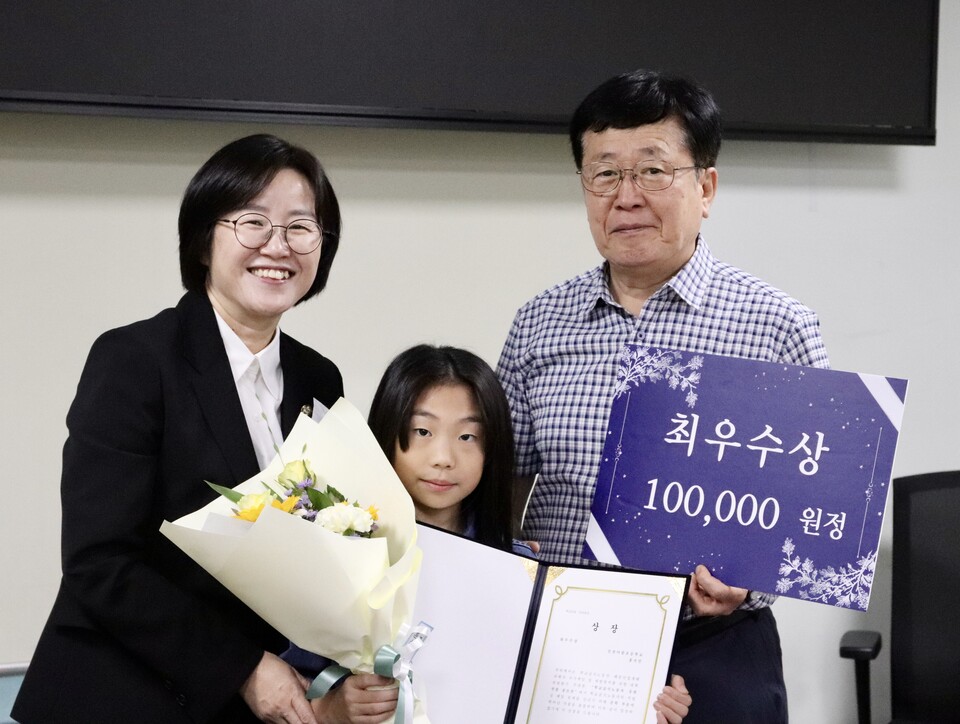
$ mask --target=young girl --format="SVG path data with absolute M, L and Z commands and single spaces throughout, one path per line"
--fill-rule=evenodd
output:
M 414 502 L 417 520 L 507 550 L 533 555 L 528 545 L 511 539 L 514 446 L 509 406 L 496 374 L 484 360 L 461 348 L 420 345 L 402 352 L 387 367 L 372 403 L 368 424 Z M 674 676 L 657 698 L 658 724 L 677 724 L 684 718 L 692 701 L 681 676 Z
M 510 528 L 513 455 L 513 442 L 509 406 L 494 371 L 476 355 L 461 349 L 420 345 L 401 353 L 388 365 L 373 400 L 368 424 L 415 503 L 416 519 L 499 548 L 533 556 L 529 545 L 512 541 Z M 390 682 L 371 675 L 347 676 L 334 699 L 330 694 L 311 703 L 318 721 L 363 721 L 368 712 L 382 713 L 384 707 L 377 687 Z M 306 675 L 317 675 L 330 661 L 293 646 L 282 657 Z
M 420 345 L 404 351 L 391 362 L 383 376 L 371 406 L 368 424 L 414 502 L 417 520 L 499 548 L 531 555 L 530 546 L 512 541 L 513 441 L 509 406 L 494 371 L 479 357 L 463 349 Z

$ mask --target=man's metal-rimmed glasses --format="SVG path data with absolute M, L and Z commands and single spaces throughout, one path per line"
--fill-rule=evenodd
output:
M 676 173 L 691 169 L 700 169 L 700 166 L 675 167 L 668 162 L 657 160 L 646 160 L 638 163 L 631 169 L 625 169 L 613 163 L 605 162 L 597 162 L 585 165 L 578 173 L 584 188 L 594 194 L 603 195 L 610 194 L 617 190 L 625 174 L 631 174 L 634 182 L 639 188 L 649 191 L 663 190 L 671 186 L 674 180 Z
M 296 219 L 285 225 L 276 225 L 267 217 L 261 214 L 251 212 L 240 215 L 237 219 L 218 219 L 233 225 L 237 241 L 246 248 L 254 250 L 262 247 L 270 241 L 275 229 L 280 229 L 282 237 L 292 252 L 303 255 L 313 252 L 320 246 L 323 236 L 323 230 L 319 223 L 310 219 Z

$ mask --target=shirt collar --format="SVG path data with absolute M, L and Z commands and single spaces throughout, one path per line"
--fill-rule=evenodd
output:
M 263 381 L 271 395 L 276 399 L 280 399 L 281 379 L 279 327 L 275 333 L 271 341 L 265 348 L 255 355 L 250 351 L 214 308 L 214 312 L 230 365 L 235 385 L 246 372 L 254 359 L 258 360 Z
M 583 289 L 583 296 L 580 303 L 578 312 L 580 317 L 587 317 L 602 303 L 607 306 L 618 308 L 621 306 L 613 299 L 609 287 L 607 263 L 605 263 L 586 273 L 586 284 Z
M 697 309 L 702 303 L 713 275 L 716 261 L 702 236 L 698 235 L 696 249 L 690 260 L 654 294 L 651 299 L 671 291 L 689 305 Z M 622 308 L 614 299 L 610 290 L 608 266 L 605 262 L 587 274 L 587 283 L 579 311 L 581 316 L 586 316 L 601 303 L 616 308 Z
M 714 272 L 715 260 L 704 239 L 698 235 L 696 248 L 693 257 L 658 291 L 658 295 L 665 288 L 672 289 L 681 299 L 694 308 L 699 308 L 702 304 Z

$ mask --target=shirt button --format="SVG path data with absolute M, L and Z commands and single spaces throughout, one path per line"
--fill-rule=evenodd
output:
M 183 694 L 179 694 L 176 698 L 177 703 L 182 707 L 186 707 L 186 696 Z

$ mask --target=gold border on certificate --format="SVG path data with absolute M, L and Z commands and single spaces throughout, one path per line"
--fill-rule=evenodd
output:
M 654 659 L 650 671 L 650 677 L 646 684 L 647 689 L 641 705 L 642 715 L 641 722 L 646 722 L 650 709 L 658 667 L 662 653 L 664 635 L 669 613 L 667 606 L 671 599 L 671 595 L 653 592 L 582 586 L 573 586 L 565 587 L 556 583 L 553 590 L 554 596 L 550 603 L 550 607 L 543 635 L 543 644 L 540 650 L 537 662 L 537 668 L 525 721 L 529 724 L 533 723 L 533 718 L 544 658 L 546 654 L 556 604 L 569 593 L 578 591 L 613 595 L 636 596 L 653 603 L 660 610 L 659 631 Z M 549 585 L 558 579 L 567 569 L 563 567 L 551 566 L 547 571 L 546 583 Z

